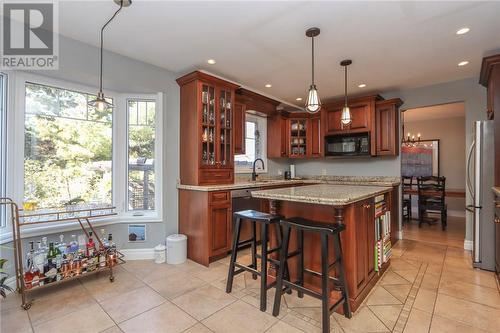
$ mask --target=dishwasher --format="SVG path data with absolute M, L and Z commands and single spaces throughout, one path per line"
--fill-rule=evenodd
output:
M 231 191 L 232 209 L 232 213 L 244 210 L 252 210 L 261 211 L 261 199 L 251 197 L 251 194 L 252 191 L 260 190 L 260 188 L 253 188 L 251 189 L 237 189 Z M 240 234 L 240 241 L 246 240 L 251 238 L 251 223 L 243 221 L 242 222 Z M 257 240 L 260 241 L 260 227 L 258 223 L 256 228 L 257 236 Z M 234 228 L 235 218 L 233 218 L 232 224 Z

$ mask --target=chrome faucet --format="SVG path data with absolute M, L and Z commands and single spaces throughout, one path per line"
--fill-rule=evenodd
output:
M 262 169 L 264 169 L 265 168 L 263 159 L 259 158 L 257 158 L 253 163 L 252 179 L 252 181 L 256 181 L 256 180 L 258 176 L 256 173 L 256 162 L 260 160 L 262 164 Z

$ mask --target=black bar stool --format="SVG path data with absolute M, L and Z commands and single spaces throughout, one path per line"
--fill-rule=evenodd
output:
M 284 235 L 282 248 L 280 252 L 280 267 L 277 277 L 275 300 L 274 301 L 273 315 L 278 317 L 280 308 L 282 291 L 287 289 L 297 290 L 300 298 L 305 294 L 322 300 L 322 326 L 323 332 L 330 332 L 330 316 L 342 303 L 345 317 L 351 318 L 351 311 L 348 297 L 348 290 L 341 247 L 340 232 L 346 229 L 344 224 L 330 224 L 313 221 L 298 217 L 281 220 Z M 304 231 L 315 232 L 319 233 L 321 238 L 321 272 L 317 272 L 309 269 L 304 269 L 304 250 L 303 245 L 304 235 Z M 287 259 L 299 255 L 298 282 L 292 282 L 286 278 L 284 270 L 281 268 L 286 266 Z M 304 273 L 308 273 L 321 278 L 322 283 L 321 294 L 315 291 L 304 287 Z M 288 252 L 291 228 L 296 229 L 298 234 L 298 250 L 290 254 Z M 330 281 L 333 282 L 333 289 L 341 292 L 341 298 L 331 306 L 329 301 L 330 291 Z M 328 240 L 329 235 L 333 236 L 335 259 L 333 263 L 329 263 Z M 329 271 L 335 267 L 338 273 L 338 278 L 329 276 Z
M 267 290 L 275 286 L 276 281 L 267 286 L 267 271 L 268 261 L 277 266 L 279 265 L 279 260 L 267 257 L 271 254 L 277 252 L 281 249 L 282 239 L 282 232 L 279 221 L 284 216 L 269 214 L 253 210 L 245 210 L 234 213 L 235 221 L 232 244 L 232 250 L 226 288 L 226 292 L 231 293 L 234 276 L 246 271 L 251 272 L 253 279 L 257 279 L 257 275 L 261 277 L 260 290 L 260 311 L 266 311 L 267 299 Z M 252 264 L 247 266 L 237 262 L 237 254 L 240 248 L 249 244 L 252 244 Z M 252 237 L 246 240 L 240 241 L 240 236 L 242 220 L 249 221 L 252 225 Z M 275 248 L 267 249 L 269 225 L 273 225 L 276 229 L 278 244 Z M 256 223 L 261 223 L 261 255 L 257 255 Z M 283 273 L 286 278 L 290 275 L 287 266 Z M 261 258 L 261 267 L 258 271 L 257 262 L 257 258 Z

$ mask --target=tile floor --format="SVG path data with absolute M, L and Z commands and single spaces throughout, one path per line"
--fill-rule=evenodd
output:
M 191 262 L 177 266 L 157 265 L 150 261 L 131 261 L 117 269 L 115 283 L 110 283 L 106 276 L 92 276 L 54 288 L 49 288 L 33 294 L 35 301 L 29 311 L 20 310 L 18 295 L 12 295 L 0 302 L 1 312 L 0 332 L 186 332 L 320 332 L 320 302 L 311 298 L 298 299 L 295 295 L 286 295 L 279 318 L 270 315 L 271 305 L 266 313 L 258 311 L 258 281 L 253 280 L 249 274 L 237 276 L 231 295 L 224 291 L 229 258 L 225 258 L 207 268 Z M 412 241 L 400 241 L 394 248 L 391 266 L 350 321 L 336 313 L 332 317 L 332 332 L 498 332 L 500 328 L 500 299 L 499 290 L 493 273 L 470 269 L 470 254 L 457 248 Z M 249 260 L 249 254 L 244 254 L 242 261 Z M 271 301 L 274 294 L 271 289 L 269 293 Z
M 426 223 L 422 224 L 421 228 L 418 227 L 418 220 L 414 219 L 409 222 L 404 223 L 403 228 L 404 238 L 409 240 L 424 241 L 428 243 L 441 244 L 454 247 L 463 248 L 465 235 L 465 218 L 449 216 L 447 223 L 447 230 L 442 231 L 439 219 L 435 224 L 430 225 Z

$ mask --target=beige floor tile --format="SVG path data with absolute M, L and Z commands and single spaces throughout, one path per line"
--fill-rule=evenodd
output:
M 286 332 L 289 333 L 303 333 L 303 331 L 283 321 L 278 321 L 278 322 L 271 327 L 271 328 L 266 331 L 266 333 L 282 333 Z
M 410 291 L 412 286 L 408 284 L 406 285 L 389 285 L 383 286 L 384 289 L 388 291 L 391 295 L 395 297 L 402 303 L 404 303 Z
M 474 327 L 489 331 L 497 331 L 500 326 L 500 310 L 498 309 L 476 303 L 471 302 L 443 294 L 438 294 L 434 314 L 443 317 L 465 323 Z
M 260 310 L 260 293 L 249 293 L 239 299 L 247 303 Z M 267 293 L 267 300 L 266 313 L 272 315 L 273 308 L 274 304 L 275 289 L 270 289 Z M 289 312 L 283 297 L 282 300 L 279 314 L 276 318 L 281 319 Z
M 34 326 L 46 321 L 86 308 L 97 303 L 89 294 L 77 280 L 76 283 L 72 283 L 70 288 L 68 285 L 52 288 L 46 288 L 45 291 L 51 291 L 51 293 L 46 292 L 42 294 L 29 294 L 28 297 L 34 296 L 33 304 L 32 305 L 28 312 L 33 325 Z
M 437 295 L 438 294 L 434 291 L 429 290 L 421 288 L 419 290 L 414 302 L 413 307 L 414 308 L 421 310 L 425 312 L 433 314 L 435 302 Z
M 388 332 L 389 330 L 382 321 L 378 319 L 376 315 L 367 307 L 360 307 L 355 313 L 351 319 L 348 319 L 338 314 L 334 314 L 335 317 L 340 325 L 345 331 L 354 332 Z
M 116 297 L 110 298 L 100 303 L 103 308 L 116 323 L 119 323 L 148 310 L 165 302 L 165 299 L 149 287 L 140 287 L 142 288 L 135 289 L 129 292 L 124 293 Z
M 236 298 L 211 285 L 206 285 L 173 299 L 172 302 L 196 319 L 201 320 L 206 318 L 217 311 L 236 301 Z
M 177 274 L 182 273 L 182 270 L 179 269 L 172 265 L 162 264 L 156 264 L 155 268 L 150 271 L 147 275 L 142 275 L 140 278 L 143 282 L 148 283 L 158 280 L 167 280 L 171 277 Z
M 182 332 L 187 329 L 196 324 L 196 320 L 173 304 L 167 301 L 163 304 L 124 322 L 119 324 L 119 326 L 124 333 L 142 333 L 146 332 L 150 333 L 163 332 L 175 333 Z
M 366 304 L 369 305 L 391 305 L 389 304 L 398 305 L 403 303 L 381 286 L 375 286 L 370 294 L 367 299 Z
M 446 266 L 442 274 L 441 279 L 443 280 L 460 281 L 468 283 L 480 285 L 486 287 L 493 288 L 497 288 L 497 284 L 496 282 L 495 275 L 491 272 L 486 271 L 478 269 L 468 268 L 468 269 L 453 267 L 455 266 Z
M 416 309 L 412 309 L 405 327 L 404 333 L 427 333 L 429 329 L 431 321 L 432 315 L 426 312 Z
M 117 326 L 113 326 L 113 327 L 107 329 L 101 332 L 102 333 L 122 333 L 121 329 Z
M 206 270 L 208 268 L 207 267 L 190 260 L 188 260 L 184 263 L 175 265 L 175 269 L 176 268 L 186 273 L 190 273 L 192 274 L 198 271 Z M 222 264 L 217 264 L 220 265 Z
M 441 293 L 475 302 L 494 307 L 500 309 L 500 295 L 497 288 L 494 289 L 474 284 L 465 283 L 460 281 L 442 280 L 439 287 L 439 293 Z
M 487 332 L 467 325 L 463 323 L 453 320 L 434 315 L 431 322 L 430 333 L 484 333 Z
M 125 270 L 117 270 L 115 273 L 115 277 L 114 282 L 110 282 L 107 274 L 100 274 L 88 277 L 82 280 L 83 285 L 88 292 L 98 301 L 103 301 L 106 299 L 113 297 L 117 297 L 125 292 L 145 286 L 145 284 L 132 274 Z
M 287 307 L 290 308 L 315 307 L 320 307 L 321 305 L 321 300 L 314 298 L 305 294 L 303 298 L 299 298 L 297 292 L 293 290 L 292 294 L 285 294 L 284 297 Z
M 441 276 L 439 275 L 429 273 L 425 273 L 421 283 L 420 288 L 422 288 L 436 291 L 438 288 Z
M 230 293 L 233 297 L 240 298 L 246 295 L 245 291 L 246 287 L 245 276 L 242 272 L 242 274 L 236 275 L 233 279 L 233 283 L 231 293 Z M 227 278 L 222 279 L 218 280 L 212 282 L 211 285 L 223 291 L 227 290 L 226 289 L 227 282 Z
M 181 272 L 182 273 L 175 274 L 166 279 L 161 279 L 152 281 L 147 283 L 147 284 L 156 291 L 162 296 L 170 300 L 193 290 L 202 286 L 206 284 L 206 282 L 198 278 L 192 276 L 188 274 Z
M 240 300 L 239 300 L 219 311 L 203 321 L 203 324 L 213 331 L 220 333 L 232 333 L 237 332 L 241 333 L 250 332 L 255 333 L 264 332 L 277 322 L 276 318 L 260 311 L 254 307 Z
M 182 332 L 185 333 L 211 333 L 212 331 L 202 324 L 201 323 L 197 323 L 197 324 Z
M 11 333 L 24 333 L 33 332 L 28 315 L 28 312 L 19 307 L 17 308 L 3 309 L 0 315 L 0 332 Z
M 443 268 L 443 264 L 439 263 L 429 263 L 425 272 L 426 273 L 432 274 L 439 275 L 442 273 Z
M 21 295 L 17 293 L 9 293 L 6 298 L 0 297 L 0 312 L 3 311 L 16 308 L 17 309 L 21 307 L 22 300 L 21 299 Z
M 388 270 L 384 275 L 379 284 L 381 285 L 385 285 L 404 284 L 409 284 L 409 281 L 393 271 Z
M 375 306 L 369 306 L 370 310 L 391 330 L 393 329 L 396 323 L 403 305 L 377 305 Z
M 192 273 L 193 275 L 194 276 L 208 283 L 223 279 L 223 278 L 227 278 L 228 270 L 228 266 L 222 264 L 216 263 L 212 263 L 210 267 L 203 270 L 198 270 Z
M 390 266 L 390 270 L 412 270 L 420 268 L 420 264 L 416 264 L 414 261 L 410 260 L 406 260 L 399 258 L 393 258 L 395 259 L 391 259 Z
M 305 317 L 300 317 L 294 314 L 288 314 L 280 321 L 285 324 L 299 330 L 300 332 L 317 333 L 321 333 L 321 327 L 317 326 L 312 323 Z M 336 322 L 334 318 L 331 319 L 331 324 Z M 295 332 L 293 329 L 291 332 Z M 288 332 L 286 331 L 280 331 L 283 332 Z
M 414 269 L 412 270 L 394 270 L 394 272 L 403 278 L 409 283 L 413 283 L 418 273 L 418 270 Z
M 39 325 L 34 326 L 34 332 L 39 333 L 46 332 L 50 333 L 59 332 L 80 332 L 84 333 L 93 332 L 99 332 L 115 326 L 115 324 L 111 319 L 101 308 L 98 304 L 95 304 L 79 311 L 77 314 L 72 313 L 44 322 Z

